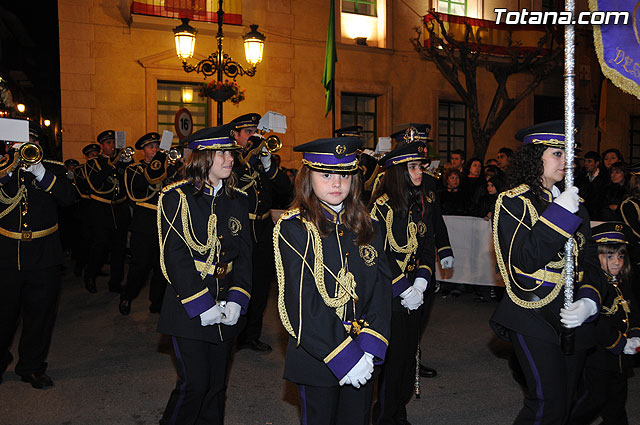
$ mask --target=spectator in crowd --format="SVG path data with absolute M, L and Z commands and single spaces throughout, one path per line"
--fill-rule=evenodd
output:
M 498 161 L 494 158 L 490 158 L 485 161 L 485 167 L 492 166 L 498 166 Z
M 465 195 L 460 186 L 461 180 L 460 176 L 461 176 L 460 172 L 456 169 L 450 169 L 445 173 L 444 183 L 445 187 L 441 195 L 441 206 L 443 215 L 466 215 L 467 211 L 467 199 L 465 199 Z
M 465 163 L 461 185 L 462 190 L 466 195 L 467 199 L 471 201 L 475 207 L 477 206 L 479 199 L 482 194 L 486 180 L 483 174 L 483 168 L 482 161 L 478 158 L 474 157 Z
M 489 178 L 497 175 L 504 179 L 504 174 L 500 168 L 498 166 L 494 165 L 489 165 L 485 167 L 484 172 L 485 179 L 488 180 Z
M 617 162 L 610 167 L 609 180 L 603 191 L 601 204 L 600 205 L 600 219 L 603 221 L 621 221 L 621 216 L 619 212 L 619 206 L 625 198 L 626 189 L 627 187 L 626 168 L 626 164 L 622 162 Z
M 589 151 L 584 156 L 584 162 L 586 174 L 584 178 L 575 185 L 579 187 L 580 196 L 585 200 L 585 205 L 592 220 L 597 220 L 600 216 L 599 207 L 600 203 L 600 199 L 603 193 L 603 188 L 606 183 L 606 173 L 600 170 L 600 156 L 597 152 Z
M 608 172 L 610 171 L 612 165 L 618 162 L 624 162 L 624 159 L 621 153 L 618 149 L 613 148 L 606 150 L 602 153 L 602 165 L 604 169 Z
M 500 169 L 504 172 L 505 172 L 509 165 L 513 153 L 512 149 L 506 147 L 502 147 L 498 152 L 497 157 L 497 164 Z
M 500 192 L 504 190 L 505 183 L 503 177 L 495 175 L 489 178 L 486 182 L 486 187 L 484 192 L 479 199 L 478 208 L 479 216 L 486 220 L 492 220 L 496 200 Z
M 451 152 L 451 155 L 450 168 L 455 169 L 461 172 L 463 171 L 463 167 L 465 162 L 465 154 L 463 150 L 460 149 L 456 149 Z

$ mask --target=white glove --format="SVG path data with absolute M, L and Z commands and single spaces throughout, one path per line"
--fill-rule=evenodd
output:
M 204 312 L 200 314 L 201 326 L 208 326 L 220 323 L 221 321 L 223 308 L 218 304 L 212 307 Z
M 371 377 L 374 370 L 373 355 L 369 353 L 365 352 L 358 362 L 353 367 L 339 382 L 339 386 L 347 385 L 351 385 L 357 388 L 366 383 Z
M 453 267 L 454 263 L 454 258 L 453 256 L 449 256 L 440 260 L 441 266 L 444 269 L 449 269 Z
M 410 310 L 415 310 L 419 308 L 423 303 L 423 293 L 419 290 L 414 287 L 415 286 L 411 286 L 404 291 L 404 292 L 400 294 L 401 299 L 401 305 Z
M 640 337 L 633 337 L 627 339 L 625 347 L 623 351 L 625 355 L 626 354 L 632 355 L 637 353 L 640 346 Z
M 224 316 L 221 321 L 221 323 L 230 326 L 232 326 L 236 324 L 239 318 L 241 310 L 241 306 L 234 302 L 227 302 L 223 310 Z
M 577 186 L 573 186 L 560 194 L 553 202 L 567 210 L 572 213 L 576 213 L 579 208 L 579 191 Z
M 25 172 L 26 171 L 32 174 L 38 182 L 40 182 L 44 176 L 46 170 L 44 166 L 41 162 L 38 163 L 29 165 L 29 166 L 25 168 Z
M 267 148 L 263 146 L 261 153 L 259 157 L 265 171 L 269 171 L 269 170 L 271 166 L 271 154 L 267 149 Z
M 420 291 L 420 292 L 424 293 L 428 287 L 428 281 L 423 278 L 419 277 L 414 280 L 413 287 Z
M 575 328 L 583 324 L 585 320 L 593 315 L 597 312 L 597 305 L 593 300 L 586 298 L 582 298 L 572 303 L 567 309 L 563 308 L 560 310 L 561 322 L 568 328 Z

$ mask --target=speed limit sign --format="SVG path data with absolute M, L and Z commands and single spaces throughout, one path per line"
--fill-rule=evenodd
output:
M 192 116 L 190 112 L 187 108 L 180 108 L 177 112 L 175 116 L 175 128 L 177 136 L 182 140 L 192 134 L 193 128 L 193 121 Z

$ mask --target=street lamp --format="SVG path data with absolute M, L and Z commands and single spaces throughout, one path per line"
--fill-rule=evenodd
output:
M 21 103 L 20 103 L 16 105 L 17 110 L 21 113 L 24 113 L 26 109 L 25 105 Z
M 195 66 L 187 63 L 187 59 L 193 57 L 197 30 L 189 25 L 189 18 L 181 18 L 182 24 L 173 29 L 177 54 L 181 61 L 184 71 L 188 73 L 193 72 L 201 73 L 206 77 L 216 75 L 217 81 L 222 82 L 223 74 L 235 80 L 237 76 L 247 75 L 252 78 L 256 72 L 256 66 L 261 62 L 264 44 L 266 37 L 257 30 L 258 25 L 251 25 L 251 31 L 243 36 L 245 49 L 245 57 L 251 68 L 245 69 L 236 61 L 223 51 L 222 45 L 224 36 L 222 30 L 224 13 L 223 8 L 223 0 L 219 0 L 218 18 L 217 45 L 217 51 L 213 52 L 206 58 L 198 62 Z M 217 101 L 217 125 L 223 125 L 222 110 L 222 102 Z

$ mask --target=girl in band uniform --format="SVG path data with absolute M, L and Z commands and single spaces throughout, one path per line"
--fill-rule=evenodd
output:
M 496 256 L 507 294 L 501 301 L 490 322 L 499 336 L 512 342 L 516 356 L 525 376 L 528 389 L 522 409 L 515 420 L 514 424 L 562 424 L 567 420 L 576 385 L 582 369 L 587 349 L 593 344 L 593 327 L 585 323 L 596 319 L 600 303 L 600 273 L 595 244 L 592 242 L 587 211 L 579 202 L 579 196 L 575 187 L 561 193 L 555 185 L 564 179 L 565 160 L 564 147 L 564 122 L 557 121 L 540 124 L 521 131 L 515 136 L 524 142 L 512 160 L 509 171 L 510 189 L 500 194 L 495 206 L 493 233 Z M 567 309 L 563 308 L 563 291 L 565 262 L 564 247 L 568 238 L 574 238 L 575 300 Z M 576 328 L 574 354 L 564 354 L 560 344 L 563 327 Z
M 164 298 L 158 330 L 171 337 L 176 356 L 178 381 L 170 397 L 160 423 L 165 425 L 206 423 L 211 424 L 223 424 L 227 370 L 233 341 L 244 321 L 240 316 L 246 314 L 251 288 L 251 244 L 249 229 L 247 196 L 235 187 L 235 177 L 232 173 L 234 159 L 233 152 L 239 146 L 229 138 L 230 131 L 225 125 L 198 131 L 192 135 L 189 146 L 193 151 L 185 165 L 185 180 L 170 185 L 164 188 L 158 202 L 158 220 L 161 269 L 169 283 Z
M 368 425 L 373 388 L 372 377 L 375 365 L 383 362 L 388 344 L 391 307 L 391 286 L 381 233 L 375 226 L 359 197 L 360 187 L 356 150 L 362 144 L 358 138 L 318 139 L 293 149 L 303 153 L 303 166 L 296 178 L 296 196 L 292 209 L 284 213 L 274 230 L 274 245 L 279 291 L 278 305 L 282 323 L 290 336 L 286 353 L 284 377 L 297 385 L 302 406 L 301 423 L 305 425 L 329 425 L 333 424 Z

